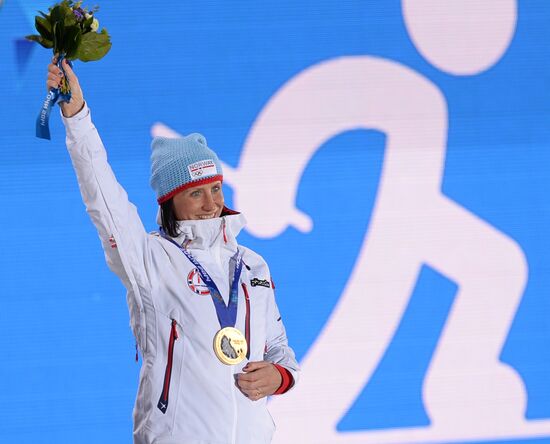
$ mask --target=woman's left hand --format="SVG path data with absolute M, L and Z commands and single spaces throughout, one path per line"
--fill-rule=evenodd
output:
M 243 369 L 244 373 L 238 374 L 236 383 L 240 390 L 250 399 L 255 401 L 275 393 L 282 383 L 282 377 L 278 370 L 272 363 L 264 361 L 257 361 L 255 362 L 249 362 Z

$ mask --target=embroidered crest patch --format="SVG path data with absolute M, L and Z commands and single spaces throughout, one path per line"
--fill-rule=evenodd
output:
M 197 294 L 202 295 L 209 295 L 210 293 L 207 285 L 203 282 L 197 269 L 193 268 L 189 273 L 187 279 L 187 283 L 190 290 Z

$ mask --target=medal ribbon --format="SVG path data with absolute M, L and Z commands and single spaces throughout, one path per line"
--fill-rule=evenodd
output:
M 184 248 L 172 239 L 167 236 L 161 227 L 160 232 L 163 237 L 178 247 L 187 258 L 196 268 L 201 278 L 208 287 L 216 312 L 221 328 L 230 327 L 234 327 L 236 322 L 238 299 L 238 287 L 243 264 L 241 250 L 237 251 L 236 263 L 230 290 L 229 300 L 226 306 L 222 296 L 213 280 L 199 262 Z
M 49 120 L 51 111 L 55 103 L 69 102 L 71 98 L 71 92 L 64 94 L 57 88 L 52 88 L 48 93 L 36 121 L 36 137 L 49 140 L 51 139 L 49 125 Z M 62 64 L 64 57 L 65 56 L 61 55 L 58 60 L 57 65 L 63 72 L 66 79 L 66 77 Z M 72 63 L 68 60 L 69 66 L 72 67 Z

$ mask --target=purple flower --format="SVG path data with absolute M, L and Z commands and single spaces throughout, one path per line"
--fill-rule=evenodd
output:
M 73 9 L 73 13 L 77 21 L 81 21 L 84 19 L 85 13 L 81 8 L 75 8 L 77 9 Z

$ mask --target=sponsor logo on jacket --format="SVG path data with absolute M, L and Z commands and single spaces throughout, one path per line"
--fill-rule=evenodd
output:
M 272 287 L 271 286 L 271 283 L 267 280 L 263 279 L 253 278 L 250 282 L 252 287 L 258 286 L 262 286 L 268 288 Z

